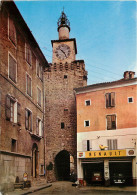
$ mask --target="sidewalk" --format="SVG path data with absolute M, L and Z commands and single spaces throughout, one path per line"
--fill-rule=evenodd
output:
M 30 194 L 37 191 L 47 188 L 53 185 L 49 183 L 50 184 L 46 184 L 37 186 L 33 186 L 29 188 L 19 189 L 15 189 L 14 191 L 5 193 L 4 195 L 25 195 Z
M 95 190 L 104 190 L 108 191 L 106 190 L 110 191 L 108 190 L 112 191 L 116 191 L 129 192 L 137 192 L 137 187 L 135 186 L 111 186 L 107 187 L 103 186 L 84 186 L 83 188 L 83 186 L 79 188 L 81 192 L 82 191 Z

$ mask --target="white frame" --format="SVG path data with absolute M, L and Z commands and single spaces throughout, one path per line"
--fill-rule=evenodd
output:
M 11 54 L 12 53 L 8 51 L 8 77 L 15 85 L 17 82 L 17 61 L 15 57 Z M 16 75 L 15 82 L 9 77 L 9 54 L 16 62 Z
M 85 100 L 85 106 L 91 106 L 91 99 L 89 99 L 87 100 Z M 89 101 L 90 101 L 90 105 L 86 105 L 86 102 Z
M 26 71 L 26 93 L 31 99 L 32 97 L 32 78 Z M 27 75 L 30 77 L 31 81 L 31 97 L 27 92 Z
M 90 120 L 84 120 L 84 128 L 85 127 L 90 127 Z M 89 121 L 89 126 L 86 126 L 86 122 L 85 124 L 86 121 Z
M 128 103 L 134 103 L 134 100 L 132 96 L 130 97 L 128 97 Z M 132 98 L 132 102 L 129 102 L 129 98 Z
M 42 134 L 42 119 L 39 116 L 37 116 L 37 119 L 39 119 L 40 120 L 40 126 L 41 126 L 41 134 Z M 40 133 L 39 134 L 40 137 L 42 137 L 42 135 L 40 135 Z M 39 131 L 40 132 L 40 131 Z

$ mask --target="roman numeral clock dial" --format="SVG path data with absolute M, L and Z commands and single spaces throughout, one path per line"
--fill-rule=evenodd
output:
M 56 49 L 55 53 L 57 58 L 61 60 L 63 60 L 69 57 L 70 55 L 70 53 L 71 51 L 69 46 L 65 44 L 60 44 L 62 45 L 59 45 Z

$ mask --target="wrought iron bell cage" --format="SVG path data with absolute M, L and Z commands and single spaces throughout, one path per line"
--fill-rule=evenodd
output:
M 57 24 L 58 26 L 58 30 L 59 32 L 59 28 L 65 26 L 63 27 L 68 27 L 68 28 L 70 32 L 70 23 L 68 19 L 67 18 L 66 14 L 65 14 L 63 10 L 62 13 L 59 19 L 58 20 Z

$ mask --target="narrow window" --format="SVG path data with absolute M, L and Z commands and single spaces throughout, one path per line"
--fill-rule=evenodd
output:
M 91 121 L 88 120 L 84 121 L 84 125 L 85 127 L 89 127 L 90 126 L 90 122 Z
M 32 112 L 30 110 L 26 109 L 25 112 L 25 126 L 27 130 L 32 131 Z
M 115 94 L 113 91 L 112 93 L 108 93 L 104 96 L 106 96 L 106 108 L 113 107 L 115 106 Z
M 85 151 L 91 151 L 92 149 L 92 140 L 83 140 L 82 143 L 82 150 Z
M 107 130 L 111 130 L 116 129 L 116 115 L 107 115 Z
M 40 64 L 38 60 L 37 59 L 36 65 L 37 63 L 37 76 L 41 79 L 39 80 L 43 81 L 43 68 L 41 64 Z
M 21 114 L 21 107 L 19 103 L 17 103 L 17 124 L 20 125 L 21 125 L 21 120 L 20 122 Z
M 26 84 L 27 88 L 27 94 L 30 96 L 33 94 L 31 93 L 32 91 L 31 87 L 32 83 L 31 77 L 27 74 L 27 86 Z
M 64 79 L 67 79 L 67 75 L 64 75 Z
M 37 102 L 40 107 L 41 105 L 41 91 L 38 87 L 37 89 Z
M 9 38 L 12 42 L 15 46 L 16 44 L 16 31 L 14 23 L 12 19 L 10 17 L 9 20 Z
M 36 121 L 36 134 L 42 137 L 43 137 L 43 124 L 41 119 L 37 118 Z
M 133 97 L 128 97 L 128 103 L 133 103 Z
M 61 122 L 61 129 L 64 129 L 65 127 L 65 126 L 64 122 Z
M 31 65 L 32 65 L 32 55 L 30 47 L 27 43 L 25 46 L 25 58 L 28 64 Z
M 85 100 L 85 104 L 86 106 L 90 106 L 91 105 L 91 101 L 89 100 Z
M 17 74 L 16 70 L 17 66 L 16 61 L 9 53 L 9 77 L 12 81 L 16 83 L 16 75 L 17 77 L 16 73 Z
M 17 152 L 17 141 L 15 139 L 11 139 L 11 152 Z

